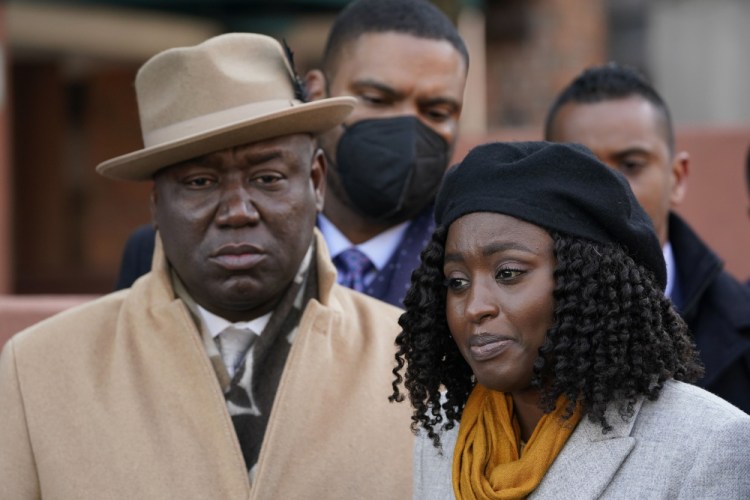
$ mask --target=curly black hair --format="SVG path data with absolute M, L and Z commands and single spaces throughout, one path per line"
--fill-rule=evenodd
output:
M 671 378 L 688 382 L 698 380 L 703 370 L 685 323 L 675 311 L 649 270 L 634 261 L 620 245 L 602 244 L 556 232 L 550 232 L 554 242 L 555 267 L 554 318 L 533 368 L 532 385 L 541 389 L 540 408 L 547 413 L 553 411 L 559 395 L 565 395 L 569 402 L 565 417 L 569 418 L 578 403 L 591 421 L 601 424 L 603 434 L 611 430 L 604 411 L 615 404 L 622 418 L 632 417 L 637 398 L 657 399 L 665 381 Z M 398 320 L 402 330 L 396 340 L 398 348 L 391 401 L 404 401 L 404 394 L 398 389 L 403 383 L 413 407 L 412 430 L 425 429 L 436 447 L 440 448 L 439 430 L 453 429 L 458 421 L 475 382 L 471 369 L 460 353 L 449 331 L 445 312 L 446 290 L 442 269 L 447 229 L 439 227 L 421 255 L 421 265 L 412 273 L 411 286 L 404 300 L 405 311 Z

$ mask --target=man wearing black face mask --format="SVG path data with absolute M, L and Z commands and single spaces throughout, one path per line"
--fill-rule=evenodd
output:
M 454 25 L 440 10 L 427 0 L 354 0 L 338 15 L 329 34 L 323 57 L 322 69 L 310 71 L 305 79 L 310 99 L 349 95 L 358 99 L 354 110 L 345 124 L 319 137 L 319 142 L 329 161 L 325 209 L 318 222 L 337 268 L 340 283 L 399 307 L 410 282 L 411 271 L 419 265 L 419 255 L 433 231 L 432 202 L 449 160 L 456 138 L 469 60 L 468 52 Z M 125 288 L 150 269 L 154 232 L 149 226 L 134 232 L 126 247 L 116 288 Z
M 391 118 L 364 119 L 345 127 L 336 147 L 337 176 L 353 208 L 369 219 L 387 224 L 398 224 L 410 219 L 422 211 L 435 195 L 447 163 L 448 145 L 442 137 L 413 116 L 399 116 Z
M 321 69 L 309 72 L 306 81 L 310 99 L 349 95 L 357 98 L 355 109 L 344 125 L 321 136 L 319 141 L 329 160 L 326 205 L 318 222 L 339 272 L 339 282 L 399 307 L 410 282 L 411 271 L 419 264 L 419 255 L 433 229 L 432 202 L 448 163 L 456 137 L 468 67 L 468 51 L 451 21 L 430 2 L 423 0 L 356 0 L 339 14 L 328 37 Z

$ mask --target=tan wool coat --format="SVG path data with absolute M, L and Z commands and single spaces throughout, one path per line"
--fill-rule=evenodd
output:
M 389 404 L 399 309 L 339 286 L 323 240 L 318 233 L 319 301 L 313 300 L 307 305 L 281 379 L 260 454 L 255 482 L 250 485 L 238 441 L 218 383 L 196 327 L 185 305 L 174 295 L 165 258 L 157 244 L 153 271 L 127 289 L 62 313 L 16 335 L 6 344 L 0 357 L 0 497 L 17 500 L 30 499 L 394 499 L 411 497 L 412 443 L 409 404 Z

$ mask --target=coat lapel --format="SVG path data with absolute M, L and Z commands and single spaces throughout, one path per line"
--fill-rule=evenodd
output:
M 643 400 L 642 398 L 635 404 L 634 415 L 625 422 L 614 408 L 607 411 L 607 420 L 614 429 L 606 434 L 602 434 L 601 426 L 584 417 L 532 496 L 535 499 L 578 498 L 582 499 L 599 498 L 606 489 L 622 464 L 627 459 L 635 444 L 635 438 L 631 437 L 632 427 L 640 411 Z

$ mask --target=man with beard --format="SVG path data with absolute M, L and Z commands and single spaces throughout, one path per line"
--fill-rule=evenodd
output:
M 350 4 L 339 14 L 330 31 L 323 57 L 322 68 L 308 72 L 306 83 L 310 100 L 340 96 L 353 96 L 358 100 L 346 123 L 320 137 L 320 143 L 329 161 L 326 204 L 318 222 L 339 273 L 339 283 L 400 307 L 409 284 L 411 272 L 419 264 L 419 255 L 433 231 L 432 202 L 447 165 L 456 139 L 469 61 L 468 52 L 453 23 L 437 7 L 425 0 L 359 0 Z M 117 288 L 129 286 L 149 261 L 152 230 L 145 228 L 129 241 Z

